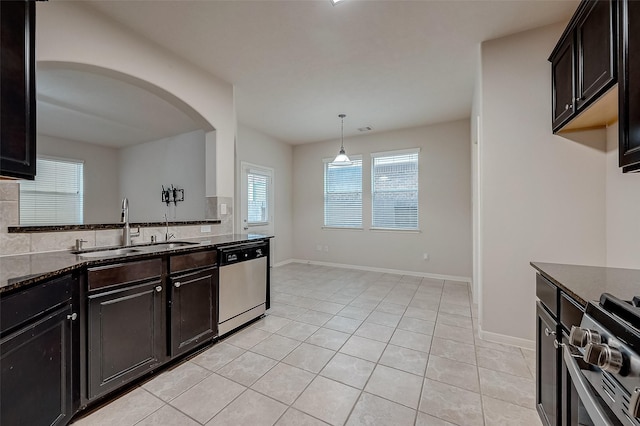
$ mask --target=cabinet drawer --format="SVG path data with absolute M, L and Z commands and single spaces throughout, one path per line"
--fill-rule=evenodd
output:
M 172 273 L 205 267 L 215 266 L 217 263 L 217 252 L 213 249 L 208 251 L 203 251 L 171 256 L 169 260 L 169 267 L 170 273 Z
M 578 326 L 582 320 L 583 312 L 583 308 L 574 301 L 566 294 L 563 292 L 561 292 L 560 305 L 560 315 L 561 323 L 566 330 L 570 330 L 572 325 Z
M 50 309 L 70 300 L 72 296 L 72 288 L 75 281 L 71 276 L 64 276 L 9 296 L 0 300 L 0 322 L 3 332 L 21 324 L 41 314 Z
M 537 274 L 536 279 L 536 295 L 540 300 L 546 309 L 557 319 L 558 313 L 558 288 L 540 274 Z
M 160 277 L 162 274 L 162 260 L 158 258 L 142 261 L 110 265 L 102 267 L 90 268 L 87 273 L 89 290 L 93 290 L 115 285 L 130 283 Z

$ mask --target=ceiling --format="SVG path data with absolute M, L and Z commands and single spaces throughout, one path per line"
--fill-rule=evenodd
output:
M 298 144 L 338 138 L 340 133 L 339 113 L 346 113 L 344 128 L 345 136 L 359 134 L 358 127 L 371 126 L 375 132 L 430 124 L 469 117 L 480 42 L 553 23 L 568 20 L 578 5 L 578 0 L 408 1 L 347 0 L 334 6 L 329 0 L 263 1 L 201 1 L 181 0 L 177 1 L 86 1 L 87 5 L 190 62 L 233 84 L 238 122 L 292 144 Z
M 40 66 L 37 72 L 37 123 L 38 133 L 63 139 L 78 141 L 116 148 L 162 139 L 202 128 L 180 109 L 149 90 L 121 79 L 81 69 Z

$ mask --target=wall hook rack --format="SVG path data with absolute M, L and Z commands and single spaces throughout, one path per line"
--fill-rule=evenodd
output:
M 176 206 L 178 202 L 184 201 L 184 189 L 180 189 L 170 185 L 171 186 L 166 188 L 162 185 L 162 201 L 168 206 L 172 201 Z

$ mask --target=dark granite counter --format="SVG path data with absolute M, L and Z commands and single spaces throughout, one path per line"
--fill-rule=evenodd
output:
M 109 224 L 87 224 L 65 225 L 43 225 L 21 226 L 12 226 L 8 227 L 8 233 L 29 233 L 50 232 L 71 231 L 92 230 L 121 229 L 125 225 L 122 223 L 111 223 Z M 158 222 L 140 222 L 130 223 L 130 228 L 147 227 L 158 227 L 173 226 L 208 225 L 221 224 L 221 220 L 216 219 L 214 220 L 180 221 Z
M 213 236 L 198 238 L 182 239 L 178 241 L 187 241 L 195 244 L 167 249 L 158 244 L 158 249 L 123 255 L 115 255 L 92 258 L 83 257 L 70 251 L 60 251 L 0 257 L 0 294 L 8 292 L 36 284 L 47 279 L 62 275 L 84 267 L 116 262 L 122 259 L 141 259 L 155 256 L 161 254 L 184 253 L 205 248 L 216 248 L 231 244 L 268 239 L 273 237 L 259 234 L 231 234 L 220 236 Z M 141 246 L 152 247 L 151 243 L 130 246 L 133 248 Z
M 629 300 L 636 296 L 640 295 L 640 270 L 576 265 L 530 262 L 532 266 L 546 278 L 559 287 L 573 298 L 584 306 L 591 300 L 598 300 L 601 294 L 606 292 L 624 300 Z

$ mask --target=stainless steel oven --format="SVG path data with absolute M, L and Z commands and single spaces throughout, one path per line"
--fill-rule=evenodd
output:
M 640 307 L 636 306 L 637 301 L 625 302 L 605 293 L 601 297 L 599 302 L 589 302 L 579 328 L 574 326 L 563 348 L 563 376 L 567 382 L 564 398 L 564 406 L 569 408 L 565 414 L 564 423 L 568 425 L 622 426 L 640 426 L 640 357 L 638 351 L 640 347 Z

